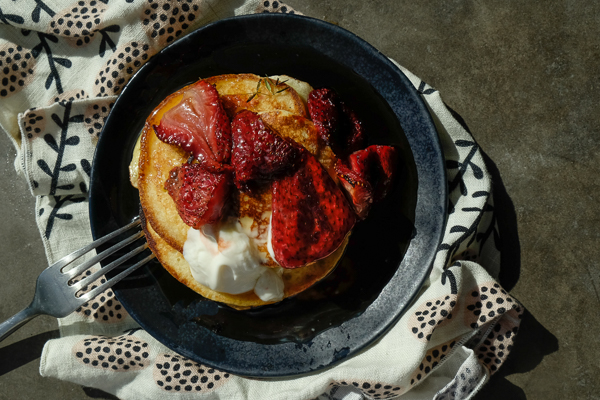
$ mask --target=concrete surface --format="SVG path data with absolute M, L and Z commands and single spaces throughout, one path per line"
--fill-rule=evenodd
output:
M 598 334 L 600 330 L 600 258 L 599 237 L 600 209 L 597 204 L 600 193 L 600 135 L 598 105 L 600 101 L 600 3 L 585 1 L 514 1 L 492 2 L 453 0 L 442 2 L 327 0 L 290 0 L 286 3 L 307 15 L 333 22 L 357 34 L 439 90 L 448 105 L 461 115 L 490 160 L 498 205 L 503 214 L 501 232 L 506 240 L 501 281 L 528 308 L 514 350 L 507 362 L 476 399 L 600 399 L 600 372 Z M 0 213 L 0 253 L 4 259 L 0 271 L 0 319 L 5 319 L 30 302 L 37 273 L 46 263 L 33 213 L 34 200 L 12 167 L 14 153 L 6 137 L 0 137 L 0 185 L 4 197 Z M 0 399 L 112 399 L 102 392 L 38 376 L 39 357 L 44 341 L 57 334 L 55 321 L 47 316 L 34 320 L 0 345 Z

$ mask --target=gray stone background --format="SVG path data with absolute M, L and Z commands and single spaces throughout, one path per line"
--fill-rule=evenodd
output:
M 479 394 L 476 399 L 600 399 L 600 371 L 598 333 L 600 327 L 599 206 L 600 120 L 598 110 L 600 99 L 600 3 L 592 1 L 479 1 L 453 0 L 434 2 L 395 0 L 288 0 L 287 4 L 309 16 L 320 18 L 352 31 L 440 91 L 445 102 L 462 117 L 489 158 L 488 167 L 493 176 L 505 243 L 501 282 L 527 309 L 513 352 L 500 371 Z M 0 184 L 3 204 L 0 208 L 0 251 L 3 261 L 0 271 L 0 321 L 7 318 L 30 302 L 38 271 L 46 262 L 34 215 L 34 200 L 13 169 L 14 150 L 4 135 L 0 139 Z M 40 377 L 37 369 L 43 343 L 58 334 L 55 319 L 41 316 L 0 344 L 0 399 L 115 399 L 94 389 Z

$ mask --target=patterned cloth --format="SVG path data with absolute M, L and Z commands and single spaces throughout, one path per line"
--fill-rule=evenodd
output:
M 401 67 L 429 106 L 440 136 L 446 160 L 450 193 L 446 230 L 431 273 L 420 294 L 400 320 L 376 345 L 328 370 L 306 377 L 265 381 L 247 379 L 202 365 L 173 353 L 138 327 L 109 290 L 59 322 L 61 338 L 48 341 L 42 353 L 40 374 L 104 390 L 123 399 L 161 399 L 168 392 L 178 399 L 218 398 L 255 399 L 369 399 L 373 398 L 440 399 L 469 399 L 504 362 L 511 349 L 523 309 L 496 281 L 500 266 L 499 240 L 489 177 L 477 143 L 445 106 L 438 92 Z M 33 2 L 4 2 L 0 7 L 0 127 L 12 140 L 18 152 L 15 164 L 37 199 L 37 222 L 50 263 L 91 241 L 87 194 L 94 148 L 106 117 L 122 88 L 143 63 L 167 44 L 214 19 L 254 12 L 296 12 L 278 1 L 235 0 L 77 0 L 66 7 L 57 0 L 37 0 Z

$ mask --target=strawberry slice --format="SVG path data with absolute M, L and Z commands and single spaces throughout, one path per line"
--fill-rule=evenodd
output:
M 393 184 L 395 172 L 399 156 L 396 147 L 381 145 L 372 145 L 363 150 L 356 151 L 350 155 L 348 159 L 351 170 L 355 172 L 369 182 L 373 190 L 373 201 L 376 202 L 384 198 L 389 192 Z
M 268 182 L 296 168 L 301 158 L 301 150 L 292 140 L 281 137 L 262 121 L 259 115 L 251 111 L 245 110 L 236 115 L 232 121 L 232 162 L 235 172 L 235 183 L 238 188 L 244 190 L 249 190 L 254 182 Z
M 339 99 L 337 93 L 329 88 L 313 89 L 309 94 L 307 102 L 309 113 L 320 137 L 328 146 L 332 147 L 337 137 L 340 126 L 340 120 Z
M 170 176 L 165 183 L 165 188 L 174 201 L 180 216 L 185 223 L 193 228 L 198 229 L 205 224 L 211 224 L 220 220 L 226 212 L 231 185 L 231 175 L 230 171 L 215 172 L 204 169 L 201 164 L 196 163 L 190 164 L 186 163 L 171 170 Z
M 347 155 L 348 154 L 364 148 L 366 144 L 366 137 L 362 123 L 355 111 L 342 101 L 340 103 L 345 123 L 346 123 L 344 140 L 342 144 Z
M 314 156 L 307 151 L 303 151 L 303 160 L 294 174 L 275 181 L 272 187 L 271 243 L 276 260 L 283 268 L 297 268 L 327 256 L 339 247 L 356 222 L 356 216 L 341 190 Z
M 334 90 L 326 88 L 312 90 L 309 94 L 307 103 L 310 116 L 321 138 L 327 145 L 331 147 L 338 156 L 343 156 L 352 152 L 363 148 L 366 142 L 366 138 L 361 120 L 358 117 L 355 111 L 342 101 Z
M 357 215 L 361 219 L 365 219 L 370 209 L 373 202 L 373 190 L 371 184 L 367 181 L 363 175 L 352 170 L 342 163 L 339 159 L 334 168 L 343 188 Z
M 159 125 L 154 127 L 157 137 L 164 142 L 181 146 L 185 151 L 189 152 L 207 169 L 218 171 L 223 168 L 223 164 L 229 161 L 231 149 L 231 131 L 230 122 L 220 101 L 216 88 L 204 81 L 199 81 L 191 86 L 184 92 L 181 102 L 164 114 Z

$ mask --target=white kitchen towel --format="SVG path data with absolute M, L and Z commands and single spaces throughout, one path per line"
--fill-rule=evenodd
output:
M 167 395 L 179 399 L 363 399 L 380 398 L 433 399 L 469 399 L 503 363 L 510 352 L 524 308 L 496 282 L 500 265 L 499 240 L 490 181 L 478 144 L 446 107 L 437 91 L 400 66 L 428 106 L 437 126 L 446 161 L 449 190 L 447 227 L 431 273 L 420 294 L 396 325 L 374 346 L 332 368 L 305 377 L 264 381 L 239 377 L 189 360 L 164 347 L 137 325 L 109 290 L 59 322 L 61 337 L 47 342 L 39 365 L 42 376 L 53 377 L 104 390 L 123 399 L 159 399 Z M 172 41 L 211 21 L 231 16 L 257 12 L 299 13 L 281 2 L 248 0 L 78 0 L 66 5 L 57 0 L 37 0 L 31 3 L 3 2 L 0 9 L 0 127 L 11 138 L 18 153 L 15 164 L 36 197 L 37 221 L 49 264 L 91 241 L 87 196 L 94 146 L 114 101 L 127 81 L 150 57 Z

